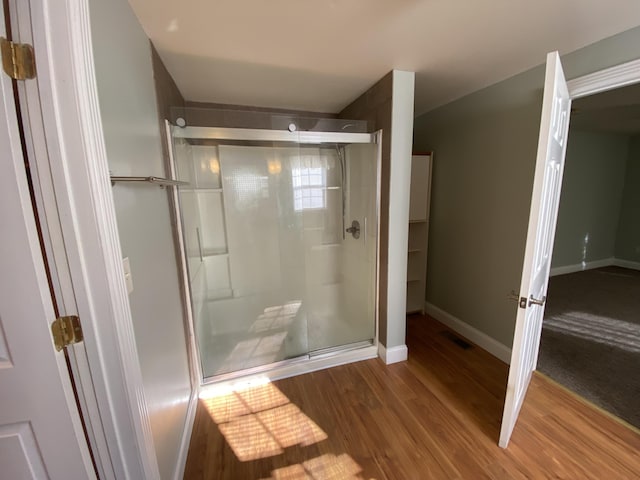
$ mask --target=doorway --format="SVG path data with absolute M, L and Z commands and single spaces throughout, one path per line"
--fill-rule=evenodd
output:
M 640 61 L 636 60 L 567 82 L 565 82 L 559 55 L 555 52 L 548 55 L 540 135 L 531 207 L 517 317 L 500 441 L 500 446 L 506 448 L 526 394 L 526 389 L 537 364 L 551 261 L 551 252 L 554 242 L 569 124 L 569 109 L 572 100 L 640 82 Z
M 639 240 L 637 230 L 639 181 L 640 135 L 637 112 L 640 105 L 640 86 L 632 85 L 576 100 L 573 105 L 564 181 L 562 190 L 547 305 L 544 319 L 538 369 L 596 405 L 616 415 L 636 427 L 640 426 L 637 399 L 640 395 L 640 358 L 638 314 L 640 310 L 640 259 L 636 249 Z

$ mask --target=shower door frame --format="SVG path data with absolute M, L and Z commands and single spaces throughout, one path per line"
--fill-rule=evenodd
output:
M 187 345 L 193 370 L 201 385 L 216 383 L 259 375 L 268 377 L 273 380 L 358 361 L 378 357 L 379 321 L 380 249 L 382 130 L 371 133 L 297 131 L 211 127 L 178 127 L 165 120 L 166 136 L 168 145 L 170 178 L 177 179 L 176 163 L 174 148 L 174 138 L 256 142 L 273 142 L 290 143 L 297 146 L 306 145 L 339 144 L 373 144 L 377 145 L 376 158 L 376 173 L 375 212 L 376 226 L 374 319 L 374 337 L 371 345 L 349 349 L 349 345 L 344 345 L 345 349 L 325 354 L 313 355 L 308 352 L 299 357 L 204 378 L 201 361 L 200 350 L 196 336 L 192 302 L 192 296 L 182 221 L 179 188 L 172 189 L 175 236 L 179 244 L 179 253 L 180 277 L 184 299 L 187 335 L 188 339 Z

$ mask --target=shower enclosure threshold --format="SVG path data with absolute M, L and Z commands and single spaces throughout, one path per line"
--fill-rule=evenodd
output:
M 315 350 L 309 351 L 309 358 L 318 358 L 323 356 L 332 355 L 336 353 L 344 352 L 354 350 L 373 345 L 374 344 L 373 340 L 364 340 L 366 341 L 361 341 L 343 345 Z
M 256 377 L 266 378 L 270 380 L 277 380 L 337 366 L 378 357 L 378 345 L 370 340 L 312 352 L 310 354 L 252 368 L 204 378 L 202 384 L 206 385 L 240 381 L 248 381 Z

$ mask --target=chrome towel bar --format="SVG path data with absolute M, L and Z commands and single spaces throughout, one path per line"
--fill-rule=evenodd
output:
M 189 185 L 189 183 L 187 182 L 175 180 L 152 176 L 145 177 L 143 176 L 117 176 L 111 175 L 110 178 L 112 185 L 119 182 L 142 182 L 155 184 L 163 188 L 169 186 L 174 186 Z

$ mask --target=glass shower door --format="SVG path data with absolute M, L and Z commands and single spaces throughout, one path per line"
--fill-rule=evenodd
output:
M 191 184 L 178 190 L 186 258 L 191 294 L 192 315 L 202 369 L 205 378 L 298 357 L 308 352 L 306 319 L 301 309 L 304 280 L 304 262 L 302 258 L 302 215 L 294 209 L 293 199 L 282 193 L 290 190 L 291 163 L 298 159 L 298 147 L 243 146 L 219 144 L 196 144 L 177 138 L 174 149 L 177 178 Z
M 328 220 L 324 225 L 324 242 L 309 242 L 306 259 L 307 266 L 307 283 L 309 344 L 310 354 L 320 354 L 350 345 L 355 346 L 374 342 L 376 326 L 377 247 L 378 227 L 377 218 L 378 144 L 338 144 L 329 149 L 321 149 L 321 156 L 329 167 L 333 161 L 337 166 L 332 175 L 328 174 L 327 199 Z
M 290 194 L 292 165 L 299 157 L 298 146 L 263 146 L 219 145 L 219 150 L 224 198 L 225 226 L 228 238 L 230 298 L 209 302 L 209 323 L 212 327 L 207 345 L 201 345 L 201 350 L 206 349 L 210 359 L 206 364 L 210 376 L 269 364 L 306 355 L 308 350 L 306 318 L 303 305 L 305 265 L 302 257 L 303 245 L 302 214 L 295 209 L 294 200 Z
M 377 194 L 377 144 L 324 143 L 302 144 L 297 141 L 270 141 L 269 137 L 290 133 L 266 131 L 267 139 L 244 141 L 234 138 L 231 129 L 190 129 L 174 129 L 174 162 L 177 178 L 191 185 L 178 188 L 179 207 L 194 329 L 204 379 L 339 349 L 343 346 L 374 342 L 376 322 Z M 221 138 L 213 137 L 223 130 Z M 359 228 L 351 226 L 355 219 Z

